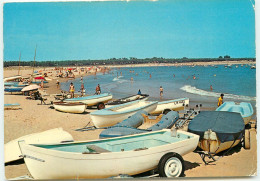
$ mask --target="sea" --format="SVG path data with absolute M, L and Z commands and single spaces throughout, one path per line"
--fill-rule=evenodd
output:
M 232 65 L 228 66 L 224 65 L 217 65 L 213 66 L 159 66 L 114 68 L 107 73 L 88 76 L 83 77 L 83 82 L 86 90 L 86 94 L 93 95 L 95 92 L 95 87 L 100 84 L 102 93 L 111 93 L 114 99 L 122 98 L 131 95 L 137 94 L 139 88 L 143 94 L 149 94 L 149 100 L 156 100 L 161 101 L 186 97 L 190 99 L 190 104 L 203 104 L 208 107 L 217 107 L 217 100 L 222 92 L 224 95 L 224 101 L 246 102 L 250 102 L 255 110 L 256 104 L 256 69 L 251 69 L 249 65 Z M 80 91 L 81 83 L 80 77 L 75 79 L 67 82 L 61 83 L 61 89 L 67 91 L 69 90 L 69 84 L 73 81 L 76 91 Z M 160 86 L 163 86 L 163 97 L 160 97 Z

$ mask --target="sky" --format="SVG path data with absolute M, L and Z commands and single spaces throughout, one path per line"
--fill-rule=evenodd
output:
M 180 58 L 184 57 L 193 58 L 217 58 L 221 56 L 229 55 L 235 58 L 255 57 L 255 20 L 254 9 L 250 0 L 163 0 L 152 2 L 148 1 L 114 2 L 70 2 L 26 3 L 5 3 L 3 10 L 3 20 L 4 61 L 15 61 L 19 60 L 19 55 L 21 51 L 21 61 L 30 61 L 34 59 L 34 52 L 37 45 L 36 61 L 61 60 L 74 60 L 103 59 L 128 57 L 145 58 L 159 57 L 170 58 Z

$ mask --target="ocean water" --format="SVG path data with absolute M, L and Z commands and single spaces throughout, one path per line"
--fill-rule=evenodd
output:
M 135 94 L 136 94 L 140 88 L 142 93 L 149 94 L 150 96 L 149 100 L 164 100 L 187 97 L 190 98 L 190 102 L 208 104 L 206 105 L 216 106 L 217 100 L 221 93 L 225 93 L 224 101 L 249 102 L 255 107 L 256 97 L 256 69 L 250 69 L 250 66 L 232 65 L 231 68 L 227 68 L 223 65 L 215 66 L 197 66 L 193 67 L 187 66 L 178 67 L 170 66 L 148 67 L 139 67 L 115 68 L 110 71 L 110 73 L 102 74 L 98 74 L 95 76 L 85 76 L 83 79 L 84 85 L 86 89 L 86 93 L 91 95 L 95 93 L 95 87 L 100 84 L 102 92 L 109 92 L 113 94 L 113 98 L 120 98 Z M 74 83 L 76 91 L 79 91 L 81 83 L 79 78 L 72 81 Z M 68 91 L 70 82 L 69 80 L 68 82 L 60 84 L 62 89 Z M 160 86 L 164 88 L 163 98 L 160 98 L 159 91 Z M 211 92 L 210 85 L 214 88 Z M 131 81 L 131 77 L 133 78 L 133 82 Z

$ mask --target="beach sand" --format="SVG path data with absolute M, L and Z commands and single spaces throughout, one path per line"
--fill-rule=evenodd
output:
M 75 141 L 79 141 L 97 139 L 102 130 L 100 129 L 93 131 L 88 131 L 82 132 L 74 131 L 75 129 L 84 127 L 90 122 L 89 126 L 92 125 L 89 114 L 92 110 L 86 110 L 90 112 L 82 114 L 74 114 L 59 112 L 50 108 L 50 105 L 40 105 L 40 100 L 28 100 L 24 95 L 11 95 L 7 92 L 4 96 L 4 103 L 20 103 L 22 109 L 16 110 L 8 110 L 4 111 L 4 144 L 19 137 L 33 133 L 40 132 L 51 129 L 61 127 L 72 135 Z M 257 167 L 257 151 L 256 130 L 252 128 L 250 129 L 251 139 L 251 150 L 245 150 L 242 146 L 237 146 L 230 151 L 229 154 L 215 162 L 208 165 L 205 165 L 200 157 L 198 153 L 190 153 L 184 156 L 185 164 L 185 177 L 235 177 L 252 176 L 256 175 Z M 18 163 L 5 166 L 5 175 L 7 179 L 30 174 L 24 163 Z M 55 99 L 52 94 L 56 93 L 60 93 L 60 91 L 56 86 L 56 80 L 54 79 L 48 83 L 48 88 L 44 88 L 45 93 L 47 94 L 46 99 L 47 97 L 46 103 L 48 104 Z M 4 77 L 17 75 L 17 68 L 8 68 L 4 70 Z M 32 73 L 32 68 L 28 67 L 26 68 L 21 68 L 20 72 L 23 76 L 27 76 Z M 66 81 L 66 79 L 58 79 L 61 81 Z M 38 68 L 34 70 L 39 70 L 43 68 Z

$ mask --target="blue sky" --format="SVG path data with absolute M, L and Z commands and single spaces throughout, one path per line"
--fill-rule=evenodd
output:
M 60 2 L 52 3 L 6 3 L 4 6 L 4 61 L 18 60 L 20 51 L 22 52 L 21 61 L 33 60 L 35 47 L 37 43 L 37 61 L 46 60 L 69 60 L 100 59 L 128 57 L 146 58 L 153 57 L 178 58 L 184 57 L 193 58 L 216 58 L 220 56 L 229 55 L 232 57 L 255 57 L 255 23 L 254 10 L 250 0 L 163 0 L 154 2 L 145 1 L 137 2 L 68 2 L 64 3 Z

